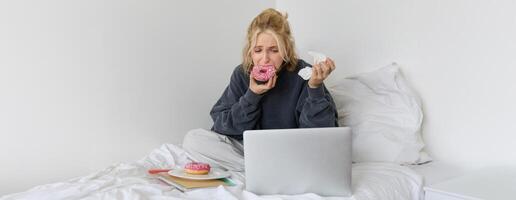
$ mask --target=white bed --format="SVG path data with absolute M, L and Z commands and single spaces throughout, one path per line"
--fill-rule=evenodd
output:
M 182 193 L 162 183 L 146 173 L 147 169 L 154 168 L 170 168 L 177 165 L 182 166 L 188 162 L 188 157 L 183 149 L 174 145 L 166 144 L 153 151 L 146 157 L 136 162 L 117 164 L 90 175 L 63 182 L 39 186 L 25 192 L 10 195 L 0 198 L 4 200 L 23 199 L 308 199 L 312 200 L 317 199 L 386 200 L 392 199 L 399 200 L 420 200 L 423 196 L 423 184 L 432 183 L 450 177 L 454 172 L 447 166 L 437 162 L 433 162 L 422 165 L 412 165 L 402 166 L 401 163 L 407 164 L 424 163 L 431 159 L 422 150 L 424 146 L 421 135 L 421 127 L 423 116 L 420 100 L 404 79 L 397 65 L 393 64 L 374 71 L 357 75 L 342 79 L 329 88 L 336 103 L 340 125 L 352 127 L 353 133 L 353 160 L 357 163 L 352 166 L 352 186 L 353 196 L 349 198 L 326 198 L 313 194 L 306 194 L 294 196 L 258 196 L 244 189 L 244 175 L 240 173 L 232 173 L 232 178 L 238 186 L 195 190 L 190 192 Z
M 136 162 L 116 164 L 96 173 L 62 182 L 38 186 L 24 192 L 4 196 L 0 199 L 4 200 L 25 199 L 23 200 L 38 199 L 135 199 L 220 199 L 228 200 L 235 199 L 308 199 L 312 200 L 319 199 L 368 200 L 377 199 L 416 200 L 422 198 L 423 177 L 408 167 L 392 163 L 361 163 L 353 165 L 353 177 L 352 181 L 353 189 L 353 196 L 349 198 L 335 197 L 322 197 L 315 194 L 307 194 L 292 196 L 277 195 L 271 196 L 259 196 L 244 190 L 244 176 L 240 173 L 232 173 L 232 178 L 238 186 L 200 189 L 183 193 L 159 181 L 146 173 L 148 168 L 168 168 L 175 165 L 182 165 L 190 161 L 182 148 L 171 144 L 166 144 L 151 152 L 148 156 Z

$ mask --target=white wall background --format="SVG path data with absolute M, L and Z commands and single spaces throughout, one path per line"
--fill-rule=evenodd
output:
M 493 1 L 441 0 L 353 0 L 339 1 L 277 0 L 277 8 L 289 13 L 289 18 L 297 43 L 297 47 L 306 59 L 306 50 L 320 50 L 336 60 L 337 69 L 333 75 L 333 79 L 371 70 L 384 66 L 394 61 L 399 64 L 408 80 L 423 98 L 425 117 L 423 135 L 427 145 L 427 150 L 435 159 L 451 163 L 465 170 L 479 168 L 490 165 L 516 165 L 516 124 L 513 119 L 516 112 L 516 13 L 516 1 L 508 0 Z
M 427 1 L 395 0 L 388 1 L 376 0 L 316 1 L 299 0 L 239 1 L 129 1 L 115 0 L 109 1 L 21 0 L 17 1 L 0 1 L 0 195 L 24 190 L 35 185 L 59 181 L 89 173 L 114 163 L 137 160 L 162 143 L 179 143 L 187 130 L 198 127 L 209 128 L 212 122 L 207 113 L 226 85 L 232 69 L 239 61 L 246 27 L 252 18 L 264 8 L 276 5 L 279 9 L 288 11 L 299 51 L 304 58 L 308 49 L 321 50 L 336 60 L 338 67 L 332 79 L 375 69 L 394 61 L 400 64 L 404 73 L 423 99 L 426 116 L 424 133 L 429 153 L 437 159 L 454 163 L 463 168 L 477 168 L 488 165 L 516 164 L 516 124 L 512 120 L 516 107 L 516 81 L 513 77 L 516 72 L 516 25 L 515 2 L 510 0 L 491 1 L 441 0 Z
M 0 1 L 0 195 L 25 190 L 36 185 L 65 180 L 69 178 L 85 175 L 115 163 L 137 160 L 162 143 L 180 143 L 186 131 L 198 127 L 211 128 L 209 111 L 228 82 L 231 71 L 239 62 L 246 29 L 252 18 L 265 8 L 274 6 L 274 1 L 211 1 L 123 0 L 91 0 L 87 1 L 69 0 L 23 0 L 19 1 Z

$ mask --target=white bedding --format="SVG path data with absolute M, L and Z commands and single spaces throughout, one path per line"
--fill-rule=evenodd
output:
M 407 167 L 391 163 L 362 163 L 353 165 L 352 178 L 353 196 L 349 198 L 337 197 L 322 197 L 312 193 L 292 196 L 279 195 L 267 196 L 259 196 L 244 190 L 244 176 L 240 173 L 232 173 L 232 178 L 238 186 L 200 189 L 183 193 L 157 180 L 145 172 L 150 168 L 169 168 L 176 165 L 183 165 L 190 161 L 182 148 L 170 144 L 166 144 L 153 151 L 147 156 L 139 161 L 132 163 L 123 163 L 111 166 L 103 170 L 87 176 L 77 178 L 62 182 L 38 186 L 25 192 L 8 195 L 0 198 L 2 200 L 12 200 L 17 199 L 32 200 L 51 199 L 55 200 L 62 199 L 149 199 L 153 200 L 176 199 L 218 199 L 222 200 L 243 199 L 253 200 L 258 199 L 302 199 L 312 200 L 321 199 L 364 200 L 380 199 L 385 200 L 391 199 L 396 200 L 412 200 L 421 199 L 423 183 L 422 176 Z

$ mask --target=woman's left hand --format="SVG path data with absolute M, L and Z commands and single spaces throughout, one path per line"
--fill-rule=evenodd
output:
M 312 88 L 316 88 L 320 87 L 323 83 L 323 82 L 330 74 L 335 68 L 335 64 L 333 60 L 329 58 L 328 58 L 323 62 L 317 63 L 312 66 L 312 73 L 311 77 L 308 82 L 309 87 Z

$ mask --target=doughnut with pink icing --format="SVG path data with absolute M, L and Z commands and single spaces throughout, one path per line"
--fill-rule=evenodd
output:
M 189 162 L 191 163 L 187 163 L 184 168 L 184 171 L 189 174 L 200 175 L 204 175 L 209 173 L 211 168 L 209 164 L 205 163 L 197 162 Z
M 259 83 L 262 84 L 266 82 L 275 75 L 276 71 L 275 67 L 272 65 L 257 65 L 259 66 L 254 66 L 251 72 L 252 77 Z

